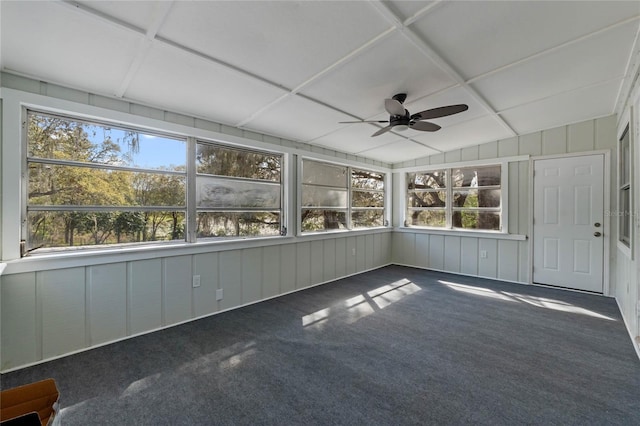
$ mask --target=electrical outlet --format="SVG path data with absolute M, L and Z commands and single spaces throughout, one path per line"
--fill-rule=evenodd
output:
M 485 250 L 481 250 L 480 253 L 480 258 L 484 258 L 483 259 L 487 258 L 487 251 Z
M 352 256 L 355 256 L 356 254 L 356 248 L 352 248 Z
M 218 301 L 223 299 L 223 289 L 217 289 L 216 292 L 216 300 L 218 300 Z
M 200 275 L 194 275 L 192 281 L 192 285 L 194 288 L 199 287 L 200 287 L 201 284 Z

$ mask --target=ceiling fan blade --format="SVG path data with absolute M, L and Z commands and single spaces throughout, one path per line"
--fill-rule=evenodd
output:
M 341 124 L 360 123 L 389 123 L 389 120 L 379 121 L 372 120 L 374 121 L 368 121 L 364 120 L 362 121 L 342 121 L 337 123 Z
M 410 127 L 415 130 L 426 131 L 433 132 L 438 130 L 442 127 L 434 123 L 422 121 L 416 121 L 418 122 L 414 122 L 410 123 Z
M 468 105 L 464 104 L 459 104 L 455 105 L 452 105 L 435 108 L 419 112 L 412 115 L 411 118 L 413 120 L 421 120 L 437 118 L 451 115 L 459 113 L 468 110 Z
M 379 130 L 370 136 L 373 137 L 378 136 L 382 134 L 387 132 L 393 128 L 395 126 L 389 125 Z
M 385 108 L 387 112 L 391 115 L 395 115 L 404 116 L 405 114 L 405 109 L 403 105 L 397 100 L 393 99 L 385 99 Z

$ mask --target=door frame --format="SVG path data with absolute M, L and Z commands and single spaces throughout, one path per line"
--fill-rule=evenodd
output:
M 542 285 L 533 282 L 534 254 L 534 246 L 535 242 L 533 237 L 534 221 L 534 162 L 540 160 L 558 159 L 597 155 L 603 155 L 604 192 L 603 215 L 603 234 L 604 239 L 603 244 L 603 296 L 610 296 L 610 260 L 611 231 L 612 227 L 610 212 L 611 200 L 611 150 L 595 150 L 590 151 L 567 153 L 553 155 L 531 156 L 529 160 L 529 234 L 530 238 L 529 251 L 529 284 L 534 285 Z M 566 289 L 573 291 L 583 292 L 582 290 L 574 289 Z

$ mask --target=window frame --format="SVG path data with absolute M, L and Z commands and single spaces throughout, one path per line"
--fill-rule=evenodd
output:
M 104 252 L 115 249 L 142 247 L 169 247 L 178 244 L 205 243 L 218 243 L 236 240 L 251 240 L 287 236 L 288 200 L 286 196 L 289 175 L 287 168 L 289 153 L 266 148 L 246 145 L 203 136 L 201 131 L 196 128 L 178 132 L 160 129 L 174 127 L 169 123 L 152 128 L 143 125 L 129 124 L 125 121 L 103 117 L 88 116 L 77 112 L 49 110 L 45 107 L 21 105 L 21 142 L 22 148 L 21 165 L 20 214 L 21 224 L 19 233 L 21 244 L 20 257 L 30 254 L 26 247 L 29 236 L 28 221 L 28 211 L 155 211 L 166 209 L 167 206 L 66 206 L 30 205 L 28 197 L 29 185 L 29 164 L 47 164 L 65 166 L 75 166 L 105 170 L 116 170 L 164 175 L 179 175 L 183 177 L 185 198 L 184 205 L 178 207 L 170 206 L 172 211 L 178 210 L 184 214 L 184 234 L 181 239 L 167 240 L 68 246 L 43 247 L 32 255 L 68 254 L 91 251 L 99 251 Z M 279 182 L 280 206 L 279 212 L 280 218 L 279 233 L 271 235 L 248 236 L 204 237 L 196 238 L 196 218 L 198 211 L 196 203 L 196 147 L 198 142 L 214 145 L 232 150 L 280 156 L 280 178 Z M 146 135 L 164 137 L 184 141 L 185 147 L 185 171 L 158 170 L 152 168 L 85 163 L 68 160 L 47 159 L 29 156 L 29 143 L 27 127 L 29 114 L 48 116 L 79 123 L 135 132 Z M 245 180 L 250 183 L 254 180 L 239 177 L 231 179 Z
M 616 224 L 618 232 L 617 244 L 620 249 L 631 256 L 633 236 L 633 177 L 632 160 L 633 156 L 631 140 L 630 124 L 628 122 L 624 127 L 617 140 L 618 148 L 617 199 L 617 219 Z M 627 233 L 623 233 L 626 224 Z M 626 173 L 626 176 L 622 176 Z
M 509 161 L 514 160 L 507 158 L 500 161 L 491 160 L 483 161 L 464 162 L 439 164 L 425 167 L 413 167 L 409 169 L 400 170 L 402 189 L 401 207 L 402 211 L 402 220 L 400 224 L 400 229 L 424 231 L 446 234 L 458 233 L 465 234 L 477 234 L 501 236 L 509 235 L 508 211 L 509 199 L 508 201 L 509 185 L 508 179 L 509 171 Z M 500 196 L 501 202 L 499 208 L 482 208 L 482 211 L 500 211 L 500 230 L 453 227 L 453 215 L 455 211 L 480 211 L 480 209 L 466 208 L 456 208 L 452 205 L 453 193 L 458 187 L 453 187 L 452 170 L 470 168 L 481 168 L 485 167 L 500 167 Z M 445 211 L 445 223 L 444 227 L 432 226 L 413 226 L 408 224 L 408 173 L 428 173 L 436 171 L 444 171 L 446 175 L 444 192 L 446 192 L 445 208 L 421 208 L 427 210 Z M 428 192 L 436 191 L 424 190 Z M 460 187 L 466 189 L 472 188 Z
M 369 231 L 377 229 L 385 229 L 390 227 L 390 222 L 389 218 L 390 212 L 390 181 L 391 171 L 384 170 L 380 168 L 350 164 L 343 162 L 331 161 L 315 157 L 299 155 L 296 163 L 297 173 L 296 188 L 297 192 L 296 203 L 297 220 L 296 223 L 296 237 L 302 237 L 342 233 Z M 345 211 L 345 221 L 346 225 L 344 229 L 323 230 L 311 231 L 303 231 L 302 220 L 302 210 L 306 207 L 302 205 L 302 197 L 304 181 L 303 174 L 303 165 L 304 161 L 311 161 L 332 166 L 345 167 L 347 172 L 347 180 L 345 189 L 347 194 L 346 208 L 338 208 L 334 210 Z M 369 209 L 359 207 L 353 208 L 352 203 L 353 198 L 352 173 L 354 169 L 367 172 L 381 173 L 383 176 L 384 189 L 382 190 L 384 203 L 383 210 L 383 226 L 362 227 L 354 228 L 352 222 L 352 215 L 353 211 L 361 211 Z

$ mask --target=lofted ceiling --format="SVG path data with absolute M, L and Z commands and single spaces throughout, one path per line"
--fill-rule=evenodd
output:
M 639 48 L 640 1 L 499 1 L 76 1 L 0 1 L 1 46 L 0 65 L 3 71 L 203 118 L 244 129 L 303 142 L 390 163 L 394 163 L 616 113 Z M 430 120 L 443 127 L 438 132 L 394 131 L 371 137 L 383 124 L 339 124 L 344 120 L 389 120 L 383 101 L 397 93 L 407 93 L 405 107 L 412 113 L 444 105 L 466 103 L 470 108 L 461 114 Z

